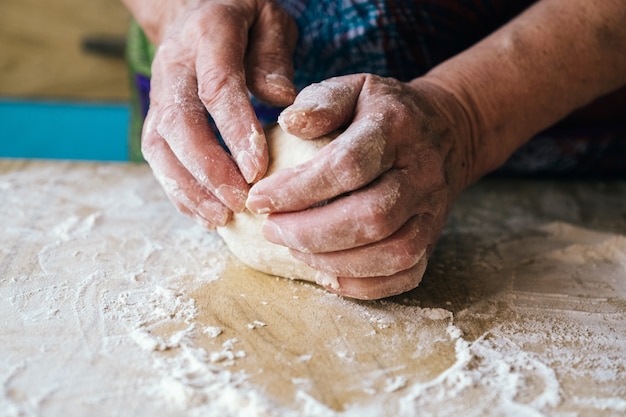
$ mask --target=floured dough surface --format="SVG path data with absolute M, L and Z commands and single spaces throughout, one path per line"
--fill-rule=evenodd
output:
M 262 225 L 267 216 L 254 214 L 246 210 L 244 212 L 235 214 L 227 226 L 218 228 L 217 231 L 233 254 L 243 263 L 256 270 L 272 275 L 301 280 L 315 281 L 316 271 L 304 263 L 292 257 L 287 248 L 267 241 L 262 234 Z M 289 134 L 282 130 L 278 124 L 266 131 L 269 151 L 270 163 L 266 177 L 281 169 L 298 165 L 311 159 L 319 150 L 332 141 L 335 136 L 331 136 L 312 140 L 305 140 Z

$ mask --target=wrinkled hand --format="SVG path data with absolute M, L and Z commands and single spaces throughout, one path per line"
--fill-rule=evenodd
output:
M 254 185 L 250 191 L 247 206 L 253 212 L 270 213 L 263 229 L 265 237 L 272 242 L 289 247 L 293 255 L 319 271 L 317 281 L 333 292 L 360 299 L 375 299 L 402 293 L 417 286 L 425 269 L 427 260 L 440 233 L 453 200 L 469 180 L 471 149 L 470 128 L 460 104 L 441 88 L 419 79 L 407 84 L 375 76 L 362 74 L 335 78 L 308 87 L 299 94 L 293 105 L 284 110 L 279 120 L 283 129 L 302 138 L 312 139 L 346 126 L 346 130 L 308 163 L 280 171 Z M 326 205 L 309 207 L 328 200 Z
M 297 33 L 296 25 L 287 14 L 270 0 L 240 0 L 236 2 L 215 0 L 194 0 L 183 2 L 163 2 L 164 7 L 179 8 L 163 15 L 176 16 L 173 21 L 162 24 L 162 32 L 146 30 L 159 45 L 152 67 L 150 106 L 142 135 L 142 152 L 168 196 L 179 210 L 195 218 L 207 228 L 225 225 L 234 211 L 244 210 L 249 185 L 264 175 L 268 164 L 268 154 L 263 130 L 249 101 L 248 91 L 267 103 L 274 105 L 289 105 L 297 95 L 292 83 L 293 71 L 291 59 Z M 232 156 L 222 148 L 208 124 L 207 113 L 213 118 Z

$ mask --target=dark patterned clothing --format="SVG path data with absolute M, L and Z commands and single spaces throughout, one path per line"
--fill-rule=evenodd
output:
M 514 17 L 534 2 L 528 0 L 282 0 L 277 0 L 296 21 L 300 33 L 294 57 L 296 88 L 301 89 L 308 85 L 334 76 L 366 72 L 395 78 L 405 81 L 418 77 L 441 62 L 466 49 Z M 599 125 L 573 128 L 555 128 L 539 135 L 515 154 L 499 172 L 508 175 L 592 173 L 614 174 L 621 173 L 626 176 L 626 127 L 622 120 L 614 120 Z M 135 25 L 129 38 L 129 56 L 137 93 L 136 114 L 143 118 L 147 109 L 152 48 Z M 281 109 L 267 107 L 251 98 L 261 122 L 274 122 Z
M 407 81 L 422 75 L 439 63 L 466 49 L 512 18 L 533 2 L 528 0 L 487 1 L 475 0 L 446 1 L 442 0 L 278 0 L 284 8 L 296 21 L 300 34 L 294 55 L 295 83 L 298 89 L 334 76 L 366 72 Z M 259 103 L 255 103 L 265 117 L 275 121 L 279 111 L 272 111 Z
M 344 0 L 332 1 L 302 0 L 277 0 L 297 21 L 300 32 L 300 36 L 294 57 L 297 70 L 295 83 L 300 88 L 331 76 L 367 72 L 407 81 L 423 74 L 437 64 L 467 48 L 493 31 L 516 15 L 532 2 L 528 0 L 489 1 L 471 0 L 446 1 L 442 0 Z

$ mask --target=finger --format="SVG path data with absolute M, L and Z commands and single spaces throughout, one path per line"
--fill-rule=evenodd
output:
M 386 239 L 368 245 L 335 252 L 310 254 L 292 250 L 291 255 L 315 269 L 334 276 L 355 277 L 389 276 L 413 267 L 426 255 L 435 238 L 431 235 L 432 215 L 419 215 L 412 218 L 396 232 Z
M 297 28 L 293 19 L 274 2 L 270 1 L 264 3 L 257 19 L 251 30 L 249 45 L 245 63 L 248 88 L 260 100 L 275 106 L 286 106 L 292 103 L 296 96 L 296 89 L 292 82 L 294 74 L 292 55 L 295 48 L 297 37 Z
M 199 184 L 204 187 L 232 210 L 238 212 L 243 210 L 248 189 L 248 185 L 242 176 L 236 164 L 219 143 L 208 122 L 206 111 L 197 96 L 196 80 L 192 71 L 178 62 L 175 50 L 169 45 L 160 48 L 153 65 L 154 85 L 151 94 L 151 107 L 149 116 L 146 120 L 147 130 L 154 130 L 156 134 L 166 140 L 171 150 L 180 162 Z M 149 140 L 144 147 L 149 154 L 151 142 Z
M 264 237 L 271 242 L 307 253 L 331 252 L 349 249 L 385 239 L 399 229 L 408 219 L 417 214 L 442 215 L 447 199 L 446 189 L 442 184 L 435 188 L 421 189 L 414 187 L 403 170 L 392 170 L 366 188 L 340 198 L 326 205 L 303 211 L 273 214 L 269 215 L 263 226 Z
M 227 224 L 230 219 L 232 212 L 198 183 L 180 163 L 165 141 L 154 130 L 146 129 L 142 144 L 144 156 L 152 169 L 157 180 L 163 188 L 166 194 L 179 211 L 192 217 L 205 227 L 210 229 Z
M 417 264 L 408 270 L 403 271 L 387 277 L 354 278 L 344 277 L 337 278 L 320 276 L 318 278 L 318 284 L 324 286 L 328 291 L 344 296 L 364 300 L 374 300 L 401 294 L 417 287 L 421 281 L 428 264 L 428 258 L 424 255 Z
M 198 84 L 197 93 L 206 109 L 212 117 L 244 177 L 248 183 L 253 183 L 262 177 L 267 169 L 268 161 L 267 145 L 263 131 L 250 101 L 244 73 L 244 57 L 248 40 L 248 32 L 256 14 L 256 10 L 246 9 L 245 4 L 229 2 L 223 4 L 208 3 L 204 13 L 196 13 L 198 21 L 194 25 L 202 29 L 202 33 L 196 41 L 198 46 L 195 68 Z
M 347 124 L 352 118 L 359 95 L 366 78 L 363 74 L 332 78 L 306 87 L 298 95 L 293 104 L 282 112 L 278 120 L 284 131 L 304 139 L 311 139 L 326 135 Z
M 393 166 L 396 150 L 386 141 L 386 134 L 379 122 L 368 117 L 361 117 L 353 122 L 348 129 L 319 151 L 317 155 L 303 164 L 290 168 L 283 169 L 260 181 L 251 188 L 246 206 L 251 210 L 258 213 L 281 212 L 303 210 L 313 205 L 365 186 Z

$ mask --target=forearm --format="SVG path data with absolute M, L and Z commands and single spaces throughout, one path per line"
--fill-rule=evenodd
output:
M 440 65 L 427 74 L 424 79 L 440 86 L 452 93 L 465 109 L 472 134 L 472 141 L 468 183 L 501 165 L 518 147 L 535 134 L 558 121 L 572 111 L 609 92 L 626 84 L 626 3 L 622 0 L 610 0 L 591 2 L 584 0 L 543 0 L 473 47 Z

